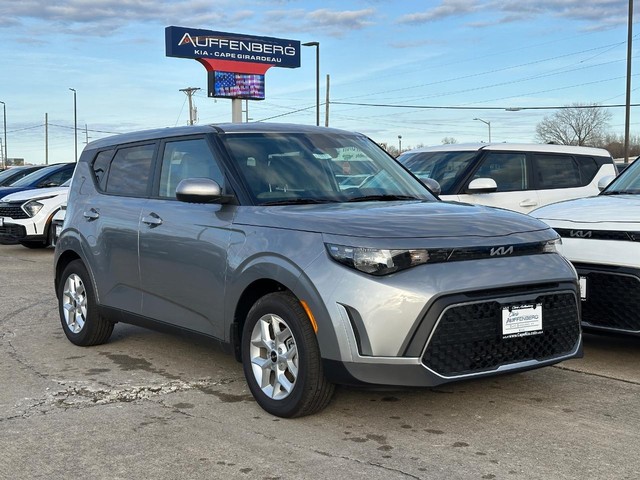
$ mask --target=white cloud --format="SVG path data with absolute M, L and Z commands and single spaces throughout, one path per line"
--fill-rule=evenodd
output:
M 485 27 L 498 24 L 527 21 L 544 16 L 587 23 L 586 29 L 590 30 L 607 28 L 624 24 L 627 18 L 628 0 L 492 0 L 484 1 L 442 0 L 440 5 L 425 11 L 408 14 L 398 18 L 398 23 L 418 25 L 453 17 L 468 16 L 476 14 L 483 15 L 481 20 L 469 22 L 467 26 L 478 27 Z

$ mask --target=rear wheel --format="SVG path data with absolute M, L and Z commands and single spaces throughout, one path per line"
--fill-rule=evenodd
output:
M 290 418 L 308 415 L 321 410 L 330 402 L 335 387 L 324 376 L 317 339 L 308 317 L 297 299 L 289 293 L 272 293 L 263 297 L 254 304 L 249 313 L 243 329 L 242 342 L 242 357 L 244 373 L 249 387 L 258 404 L 269 413 L 277 416 Z
M 94 292 L 87 269 L 80 260 L 73 260 L 65 269 L 60 280 L 58 288 L 58 300 L 60 317 L 63 329 L 68 339 L 76 345 L 87 346 L 105 343 L 109 338 L 113 330 L 114 324 L 103 317 L 99 315 Z

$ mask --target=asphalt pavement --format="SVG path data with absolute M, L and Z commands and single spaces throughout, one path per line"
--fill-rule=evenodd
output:
M 198 341 L 119 324 L 108 344 L 85 348 L 71 345 L 61 329 L 53 287 L 53 250 L 29 250 L 20 246 L 0 246 L 0 478 L 17 479 L 386 479 L 640 479 L 640 338 L 585 335 L 585 357 L 534 371 L 454 384 L 432 389 L 374 390 L 339 387 L 329 408 L 316 415 L 292 420 L 274 418 L 259 408 L 250 395 L 239 363 L 223 352 Z

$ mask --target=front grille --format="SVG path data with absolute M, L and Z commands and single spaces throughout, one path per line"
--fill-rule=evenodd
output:
M 582 318 L 585 324 L 601 327 L 619 329 L 629 331 L 640 331 L 640 278 L 634 275 L 609 272 L 585 271 L 578 270 L 579 274 L 587 278 L 586 300 L 582 301 Z
M 580 336 L 580 328 L 576 297 L 571 293 L 557 293 L 538 296 L 534 303 L 541 303 L 543 310 L 543 333 L 535 335 L 503 339 L 502 330 L 502 308 L 509 305 L 494 301 L 490 301 L 454 306 L 446 310 L 441 318 L 422 358 L 424 365 L 439 374 L 447 377 L 484 372 L 494 370 L 503 365 L 532 360 L 547 360 L 568 354 L 575 348 Z
M 602 240 L 625 241 L 640 242 L 640 232 L 604 230 L 572 229 L 564 229 L 556 228 L 554 229 L 562 238 L 572 238 L 585 239 Z
M 1 203 L 0 206 L 0 217 L 8 217 L 14 219 L 26 219 L 30 217 L 20 208 L 21 204 Z
M 5 225 L 0 228 L 0 243 L 10 244 L 15 243 L 26 236 L 26 230 L 24 226 L 20 225 Z

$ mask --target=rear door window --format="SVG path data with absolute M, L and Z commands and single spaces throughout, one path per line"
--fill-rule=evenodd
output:
M 151 175 L 152 162 L 156 144 L 152 144 L 140 145 L 118 149 L 111 163 L 107 177 L 106 189 L 106 193 L 128 196 L 140 197 L 148 194 Z
M 549 189 L 577 187 L 582 186 L 580 170 L 576 161 L 570 155 L 550 154 L 533 154 L 534 170 L 536 174 L 538 189 Z

